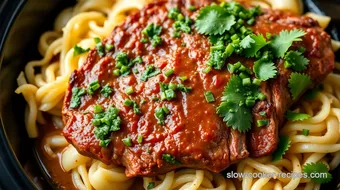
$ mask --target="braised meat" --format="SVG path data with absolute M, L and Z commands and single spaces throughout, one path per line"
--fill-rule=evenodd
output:
M 216 109 L 221 102 L 222 93 L 231 75 L 227 69 L 219 70 L 212 70 L 208 73 L 204 72 L 210 53 L 210 43 L 208 37 L 197 33 L 194 28 L 191 33 L 183 33 L 180 38 L 173 37 L 174 31 L 173 27 L 174 20 L 168 18 L 169 8 L 178 7 L 184 15 L 192 18 L 196 18 L 196 13 L 188 10 L 188 5 L 193 5 L 198 8 L 211 3 L 209 0 L 193 1 L 174 1 L 162 1 L 148 5 L 137 13 L 130 16 L 107 37 L 102 42 L 102 46 L 90 51 L 89 55 L 83 66 L 72 74 L 66 95 L 63 110 L 63 120 L 66 125 L 62 133 L 68 141 L 73 144 L 80 153 L 100 160 L 107 164 L 111 163 L 126 166 L 126 176 L 150 176 L 166 172 L 173 169 L 183 167 L 204 169 L 216 172 L 220 172 L 236 161 L 248 157 L 250 152 L 251 156 L 258 157 L 272 153 L 275 149 L 278 142 L 278 130 L 284 121 L 284 114 L 294 102 L 289 95 L 288 81 L 290 72 L 283 68 L 283 61 L 279 61 L 279 78 L 262 83 L 261 88 L 267 99 L 256 104 L 253 109 L 254 120 L 258 117 L 260 112 L 266 112 L 269 119 L 269 125 L 261 128 L 254 126 L 246 135 L 226 126 L 225 122 L 216 113 Z M 297 42 L 293 44 L 299 46 L 303 45 L 306 49 L 305 55 L 310 61 L 307 72 L 315 84 L 321 82 L 334 66 L 334 56 L 331 49 L 330 38 L 318 25 L 316 21 L 306 17 L 299 17 L 278 11 L 264 10 L 264 14 L 258 17 L 255 24 L 252 28 L 255 34 L 278 33 L 284 29 L 291 30 L 295 28 L 303 29 L 306 33 L 302 42 Z M 100 141 L 95 135 L 95 105 L 100 105 L 103 110 L 107 110 L 111 106 L 120 109 L 121 125 L 120 129 L 110 134 L 107 146 L 100 146 Z M 144 37 L 142 31 L 152 24 L 163 27 L 160 35 L 162 42 L 156 46 L 152 43 L 143 43 Z M 119 56 L 134 60 L 135 64 L 129 69 L 130 74 L 118 77 L 114 75 Z M 172 100 L 160 100 L 160 92 L 169 87 L 169 83 L 178 85 Z M 97 80 L 101 88 L 95 92 L 77 97 L 79 106 L 74 98 L 75 94 L 86 94 L 79 89 L 89 89 L 93 82 Z M 253 65 L 254 60 L 240 57 L 235 57 L 227 61 L 235 62 L 239 60 L 246 65 Z M 215 96 L 216 102 L 207 103 L 205 95 L 207 91 L 212 92 Z M 101 55 L 98 49 L 103 48 L 107 44 L 113 45 Z M 112 92 L 99 92 L 106 86 L 112 87 Z M 167 72 L 173 70 L 174 74 Z

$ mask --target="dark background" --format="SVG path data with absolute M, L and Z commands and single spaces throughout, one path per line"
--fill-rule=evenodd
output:
M 21 189 L 35 189 L 39 186 L 32 186 L 32 181 L 44 189 L 50 189 L 49 182 L 45 180 L 46 174 L 39 169 L 40 165 L 35 162 L 33 148 L 34 140 L 28 139 L 24 125 L 24 108 L 25 102 L 21 95 L 13 94 L 16 87 L 16 79 L 19 73 L 27 62 L 34 59 L 41 59 L 37 50 L 38 39 L 43 32 L 52 28 L 54 18 L 63 8 L 74 5 L 75 0 L 0 0 L 0 105 L 0 115 L 1 119 L 0 128 L 0 189 L 8 189 L 12 190 Z M 340 0 L 304 0 L 307 9 L 320 14 L 320 9 L 327 15 L 332 16 L 332 24 L 328 27 L 328 32 L 333 34 L 333 39 L 338 39 L 336 30 L 340 30 Z M 333 182 L 322 186 L 322 189 L 336 189 L 340 181 L 340 168 L 333 172 Z M 21 172 L 24 170 L 30 171 L 27 173 Z M 18 157 L 12 156 L 14 152 Z

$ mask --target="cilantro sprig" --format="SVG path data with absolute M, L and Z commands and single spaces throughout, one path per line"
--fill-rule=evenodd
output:
M 265 81 L 267 80 L 275 77 L 277 73 L 277 71 L 276 67 L 272 61 L 264 60 L 265 59 L 260 59 L 254 63 L 254 65 L 253 69 L 255 74 L 257 78 L 262 80 Z
M 295 42 L 302 41 L 301 37 L 305 35 L 306 34 L 303 30 L 295 29 L 290 31 L 284 30 L 279 33 L 279 35 L 274 36 L 270 44 L 270 45 L 275 57 L 279 58 L 283 58 L 285 54 L 292 45 L 294 41 Z
M 321 184 L 330 182 L 332 179 L 332 175 L 328 172 L 328 168 L 327 167 L 324 163 L 320 162 L 316 163 L 309 163 L 305 164 L 303 168 L 303 172 L 306 173 L 311 180 L 312 181 L 316 183 L 320 183 Z
M 301 121 L 311 118 L 311 116 L 307 114 L 302 113 L 298 113 L 290 111 L 287 111 L 286 114 L 286 118 L 290 121 Z
M 286 135 L 280 135 L 279 139 L 279 143 L 276 150 L 272 155 L 272 160 L 275 161 L 281 160 L 282 158 L 288 150 L 290 148 L 291 142 L 289 139 L 290 138 Z
M 309 60 L 304 57 L 301 52 L 295 51 L 290 51 L 286 53 L 285 58 L 286 59 L 284 64 L 285 68 L 291 68 L 295 71 L 304 71 L 307 67 L 309 63 Z
M 292 94 L 293 100 L 296 100 L 306 89 L 312 85 L 312 81 L 310 77 L 308 75 L 304 74 L 297 73 L 293 72 L 295 73 L 291 73 L 288 86 L 289 86 L 291 94 Z
M 230 79 L 223 93 L 222 102 L 217 109 L 217 114 L 228 124 L 226 125 L 232 128 L 241 132 L 245 132 L 251 129 L 251 125 L 253 120 L 251 108 L 255 103 L 256 100 L 261 100 L 264 94 L 262 94 L 257 86 L 253 84 L 244 85 L 241 77 L 237 75 L 233 75 Z

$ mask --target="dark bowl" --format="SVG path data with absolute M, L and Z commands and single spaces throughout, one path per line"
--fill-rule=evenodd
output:
M 0 0 L 0 63 L 1 67 L 0 74 L 0 116 L 1 120 L 0 135 L 0 189 L 52 189 L 51 181 L 36 161 L 33 148 L 34 140 L 28 138 L 24 124 L 24 111 L 26 103 L 22 96 L 13 93 L 17 86 L 16 79 L 19 73 L 23 70 L 26 63 L 30 60 L 37 59 L 41 59 L 37 50 L 37 46 L 40 35 L 45 31 L 52 28 L 54 19 L 63 8 L 74 5 L 75 1 L 65 0 Z M 338 39 L 337 25 L 340 29 L 340 1 L 328 0 L 322 0 L 319 3 L 313 0 L 305 0 L 305 11 L 312 11 L 317 13 L 330 15 L 333 19 L 332 23 L 327 30 L 332 35 L 333 39 Z M 340 167 L 333 174 L 333 182 L 322 186 L 322 189 L 335 189 L 340 182 Z

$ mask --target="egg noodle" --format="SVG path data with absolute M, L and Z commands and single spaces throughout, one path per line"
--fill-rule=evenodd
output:
M 38 127 L 46 123 L 42 113 L 51 115 L 53 124 L 57 128 L 62 129 L 64 125 L 61 119 L 61 110 L 65 93 L 71 73 L 81 67 L 87 57 L 87 53 L 73 57 L 73 48 L 76 44 L 84 49 L 95 48 L 94 37 L 104 38 L 110 34 L 114 27 L 118 25 L 130 14 L 142 8 L 146 4 L 151 0 L 80 0 L 74 7 L 63 10 L 56 19 L 53 31 L 45 32 L 41 37 L 37 48 L 44 59 L 29 62 L 19 76 L 17 80 L 19 86 L 15 92 L 23 95 L 28 104 L 25 113 L 26 130 L 30 138 L 38 137 Z M 281 161 L 272 162 L 271 155 L 257 159 L 247 158 L 237 163 L 235 172 L 244 173 L 301 173 L 304 165 L 311 162 L 323 162 L 330 170 L 334 170 L 340 163 L 340 74 L 331 73 L 323 83 L 323 89 L 313 101 L 302 101 L 296 111 L 307 113 L 313 117 L 301 122 L 287 122 L 280 133 L 288 135 L 291 142 L 291 146 Z M 320 189 L 320 184 L 315 184 L 307 178 L 282 178 L 278 177 L 266 178 L 251 178 L 225 179 L 222 174 L 218 174 L 207 171 L 191 169 L 179 169 L 153 178 L 143 177 L 143 185 L 146 190 L 149 182 L 154 182 L 156 190 L 179 189 L 203 189 L 207 190 L 217 189 L 221 190 L 241 188 L 245 190 L 270 189 Z M 135 178 L 126 178 L 123 167 L 103 164 L 99 161 L 80 155 L 73 146 L 68 143 L 62 135 L 47 135 L 43 141 L 43 147 L 49 157 L 58 159 L 56 150 L 63 149 L 60 162 L 65 172 L 70 172 L 74 186 L 81 190 L 127 189 L 134 183 Z M 302 2 L 297 0 L 253 0 L 252 4 L 290 11 L 302 15 Z M 319 21 L 321 27 L 326 28 L 331 18 L 310 13 L 307 15 Z M 302 129 L 307 129 L 311 132 L 309 136 L 302 135 Z M 339 49 L 339 42 L 333 41 L 333 50 Z M 340 70 L 340 63 L 335 67 Z

